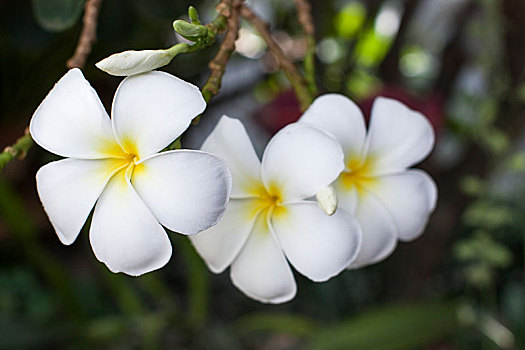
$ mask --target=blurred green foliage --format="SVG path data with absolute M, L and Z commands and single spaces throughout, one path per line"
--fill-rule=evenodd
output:
M 438 142 L 433 159 L 423 165 L 440 185 L 440 203 L 425 235 L 417 242 L 402 244 L 386 262 L 357 271 L 348 271 L 322 285 L 297 277 L 300 292 L 294 301 L 282 306 L 261 305 L 244 297 L 232 287 L 227 275 L 212 276 L 185 238 L 171 233 L 175 254 L 166 269 L 138 278 L 112 274 L 90 254 L 87 232 L 82 232 L 78 242 L 66 249 L 59 245 L 41 209 L 34 188 L 34 172 L 52 156 L 34 148 L 26 162 L 12 163 L 0 180 L 0 349 L 83 348 L 126 349 L 134 348 L 243 349 L 422 349 L 525 348 L 525 215 L 525 155 L 522 144 L 525 83 L 511 85 L 512 76 L 507 63 L 520 43 L 509 43 L 505 31 L 517 24 L 500 1 L 464 1 L 465 12 L 451 10 L 451 5 L 432 10 L 428 1 L 313 1 L 317 40 L 317 81 L 322 91 L 340 91 L 360 101 L 386 93 L 393 87 L 408 101 L 416 100 L 427 109 L 434 93 L 442 112 L 425 112 L 436 126 Z M 5 146 L 21 134 L 29 118 L 53 83 L 65 72 L 65 61 L 72 55 L 81 26 L 82 0 L 26 0 L 0 2 L 0 136 Z M 185 16 L 189 4 L 197 7 L 204 23 L 213 18 L 215 1 L 131 1 L 103 0 L 98 29 L 98 40 L 84 70 L 108 107 L 118 80 L 95 70 L 93 63 L 112 53 L 128 49 L 165 48 L 177 42 L 170 23 Z M 252 1 L 271 23 L 272 29 L 287 32 L 293 40 L 301 35 L 292 1 Z M 166 69 L 197 84 L 207 76 L 207 63 L 217 50 L 216 45 L 193 54 L 181 55 Z M 261 103 L 268 103 L 290 87 L 282 73 L 269 69 L 257 83 L 252 95 Z M 421 40 L 426 25 L 439 23 L 449 19 L 448 26 Z M 249 89 L 233 86 L 228 98 L 235 99 Z M 235 70 L 237 62 L 252 62 L 236 54 L 227 70 Z M 451 140 L 452 150 L 445 150 L 445 138 Z M 504 193 L 502 183 L 511 189 Z

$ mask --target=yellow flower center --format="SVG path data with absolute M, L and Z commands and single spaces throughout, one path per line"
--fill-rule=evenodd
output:
M 127 174 L 130 179 L 132 175 L 143 169 L 143 164 L 137 164 L 140 160 L 137 149 L 135 146 L 135 144 L 128 139 L 123 139 L 122 146 L 113 140 L 109 141 L 105 144 L 101 145 L 102 151 L 103 152 L 109 156 L 107 157 L 114 159 L 115 163 L 114 167 L 118 167 L 122 169 L 120 173 L 121 175 Z M 126 183 L 122 175 L 122 180 L 123 186 Z
M 255 199 L 249 212 L 250 218 L 252 218 L 257 215 L 261 211 L 265 211 L 269 215 L 280 215 L 287 211 L 285 207 L 281 205 L 283 201 L 282 198 L 281 192 L 277 186 L 270 186 L 268 190 L 263 184 L 258 184 L 258 185 L 253 187 L 253 188 L 250 192 L 254 194 Z
M 356 189 L 359 195 L 364 194 L 366 188 L 372 187 L 376 181 L 376 178 L 372 175 L 374 166 L 373 161 L 370 156 L 363 160 L 359 158 L 355 157 L 349 160 L 346 166 L 346 168 L 341 174 L 339 178 L 342 184 L 344 189 L 349 190 Z

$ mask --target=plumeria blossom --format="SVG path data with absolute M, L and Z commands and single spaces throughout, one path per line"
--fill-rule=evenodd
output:
M 317 98 L 298 122 L 316 127 L 327 132 L 336 137 L 343 149 L 345 156 L 345 168 L 333 185 L 337 193 L 339 207 L 353 214 L 360 224 L 363 236 L 362 247 L 357 257 L 349 266 L 353 268 L 380 261 L 389 255 L 394 249 L 398 240 L 407 241 L 415 239 L 423 232 L 430 214 L 435 208 L 437 197 L 437 189 L 433 180 L 424 171 L 408 168 L 424 159 L 432 150 L 434 142 L 434 132 L 428 120 L 421 114 L 394 100 L 380 97 L 375 100 L 372 110 L 369 129 L 367 134 L 363 116 L 357 105 L 343 95 L 329 94 Z
M 67 158 L 44 165 L 37 173 L 37 190 L 46 212 L 61 242 L 69 246 L 75 239 L 95 205 L 89 236 L 95 256 L 113 272 L 123 272 L 130 275 L 139 275 L 163 267 L 171 257 L 172 247 L 162 224 L 171 230 L 186 234 L 194 234 L 217 223 L 223 215 L 231 188 L 231 176 L 226 164 L 215 156 L 201 151 L 180 150 L 157 153 L 167 146 L 188 127 L 192 119 L 205 109 L 205 102 L 197 87 L 164 72 L 152 72 L 125 78 L 116 91 L 112 106 L 112 119 L 108 116 L 95 91 L 84 78 L 80 70 L 72 69 L 60 79 L 41 104 L 33 116 L 30 125 L 31 136 L 44 149 Z
M 358 224 L 352 216 L 343 210 L 338 210 L 331 216 L 325 214 L 315 201 L 306 201 L 335 180 L 344 167 L 342 149 L 335 139 L 322 131 L 303 124 L 292 124 L 284 128 L 271 139 L 260 162 L 246 132 L 239 120 L 223 116 L 216 127 L 203 144 L 201 150 L 213 152 L 224 159 L 231 169 L 233 181 L 231 197 L 224 218 L 217 225 L 190 238 L 196 249 L 213 272 L 220 273 L 230 266 L 230 276 L 233 284 L 249 297 L 265 303 L 280 303 L 292 299 L 296 292 L 296 284 L 288 262 L 300 273 L 314 281 L 325 281 L 345 269 L 356 257 L 361 241 L 361 234 Z

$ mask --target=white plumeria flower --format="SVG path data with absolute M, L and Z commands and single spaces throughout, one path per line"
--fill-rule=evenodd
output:
M 345 153 L 345 169 L 333 185 L 337 190 L 338 207 L 346 210 L 353 214 L 360 224 L 363 235 L 362 247 L 357 257 L 349 267 L 354 268 L 383 260 L 394 250 L 397 240 L 408 241 L 415 239 L 423 232 L 430 214 L 435 208 L 437 197 L 437 188 L 430 176 L 422 171 L 408 168 L 424 159 L 432 150 L 434 142 L 434 133 L 431 125 L 423 115 L 408 108 L 398 101 L 380 97 L 375 100 L 371 114 L 370 126 L 367 134 L 363 116 L 358 106 L 345 96 L 336 94 L 328 94 L 317 98 L 300 119 L 300 123 L 311 125 L 330 133 L 338 139 Z
M 84 78 L 79 69 L 71 69 L 53 88 L 33 115 L 30 126 L 31 135 L 38 144 L 50 152 L 69 158 L 49 163 L 37 172 L 37 189 L 45 210 L 62 243 L 68 245 L 75 240 L 93 207 L 95 206 L 90 232 L 90 240 L 95 256 L 113 272 L 123 272 L 130 275 L 139 275 L 163 267 L 171 257 L 171 244 L 161 224 L 172 230 L 185 234 L 194 234 L 217 223 L 223 215 L 231 188 L 231 176 L 226 164 L 215 156 L 201 151 L 181 150 L 157 153 L 167 146 L 187 128 L 193 118 L 205 109 L 205 102 L 197 87 L 164 72 L 152 72 L 125 78 L 118 88 L 113 101 L 111 120 L 107 114 L 95 91 Z
M 305 125 L 293 124 L 284 128 L 271 139 L 260 162 L 242 124 L 237 120 L 223 116 L 214 130 L 205 141 L 201 150 L 212 151 L 224 159 L 231 168 L 233 180 L 232 195 L 223 219 L 218 225 L 189 238 L 212 272 L 219 273 L 231 265 L 230 274 L 233 284 L 249 297 L 266 303 L 281 303 L 292 299 L 296 292 L 296 284 L 287 260 L 302 274 L 314 281 L 324 281 L 338 274 L 350 264 L 357 254 L 361 240 L 361 233 L 357 223 L 352 216 L 343 210 L 338 211 L 332 216 L 326 215 L 315 202 L 305 200 L 334 181 L 343 169 L 343 153 L 337 141 L 326 133 Z

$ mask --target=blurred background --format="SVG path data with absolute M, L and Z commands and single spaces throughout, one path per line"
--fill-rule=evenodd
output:
M 172 233 L 173 257 L 165 268 L 138 278 L 112 273 L 92 255 L 86 227 L 71 247 L 62 246 L 47 219 L 36 194 L 34 175 L 40 166 L 57 158 L 34 145 L 24 161 L 13 160 L 0 175 L 0 349 L 296 349 L 524 349 L 525 345 L 525 6 L 524 0 L 312 0 L 316 32 L 316 78 L 321 92 L 341 92 L 356 100 L 367 114 L 375 96 L 394 97 L 426 115 L 434 126 L 438 140 L 432 154 L 420 167 L 429 172 L 439 186 L 439 203 L 422 237 L 411 243 L 400 243 L 394 254 L 381 263 L 354 271 L 346 271 L 326 283 L 316 284 L 297 274 L 298 292 L 296 299 L 283 305 L 263 305 L 244 296 L 230 282 L 228 274 L 212 275 L 183 236 Z M 65 62 L 73 54 L 81 28 L 84 0 L 0 0 L 0 148 L 12 144 L 21 136 L 36 108 L 56 81 L 66 72 Z M 300 116 L 297 100 L 257 31 L 243 21 L 237 48 L 229 63 L 220 93 L 215 97 L 198 125 L 192 127 L 182 141 L 185 147 L 197 149 L 223 113 L 243 120 L 260 154 L 271 135 Z M 216 1 L 150 0 L 102 1 L 97 39 L 84 71 L 108 110 L 119 80 L 96 69 L 93 63 L 122 50 L 168 48 L 179 40 L 172 29 L 172 20 L 185 17 L 189 4 L 197 8 L 204 24 L 214 18 Z M 288 56 L 300 65 L 306 46 L 293 1 L 255 0 L 247 3 L 271 25 L 272 33 Z M 217 51 L 217 44 L 196 53 L 178 56 L 164 69 L 202 87 L 209 74 L 207 63 Z

